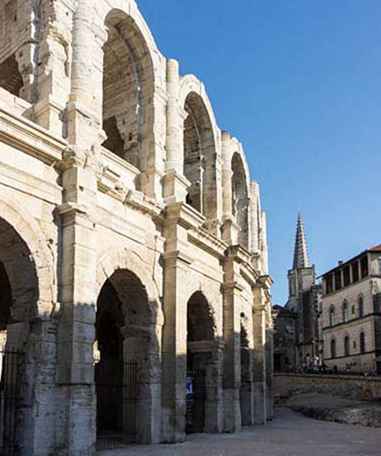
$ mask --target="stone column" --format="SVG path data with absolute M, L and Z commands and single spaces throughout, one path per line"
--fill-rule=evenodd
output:
M 222 156 L 223 160 L 222 171 L 223 207 L 222 230 L 222 239 L 231 245 L 235 245 L 238 244 L 238 237 L 240 229 L 233 215 L 232 175 L 233 175 L 231 160 L 230 146 L 232 140 L 230 134 L 224 130 L 222 133 Z
M 93 0 L 79 0 L 73 23 L 72 63 L 71 68 L 71 90 L 69 102 L 67 108 L 67 136 L 70 144 L 87 149 L 96 148 L 104 141 L 105 137 L 102 127 L 102 73 L 98 67 L 102 68 L 103 52 L 102 47 L 107 37 L 106 30 L 99 24 L 94 25 Z M 96 28 L 97 33 L 92 29 Z
M 264 293 L 262 288 L 259 286 L 254 289 L 254 293 L 253 321 L 254 337 L 254 370 L 253 374 L 254 380 L 254 420 L 255 424 L 265 424 L 267 420 L 266 391 L 266 355 L 265 351 L 266 337 L 266 308 L 263 304 L 264 297 Z
M 266 314 L 266 343 L 265 347 L 266 355 L 266 393 L 267 419 L 270 420 L 273 418 L 273 369 L 273 332 L 271 311 L 267 310 Z
M 253 181 L 251 184 L 250 193 L 250 205 L 249 209 L 250 219 L 249 218 L 250 224 L 250 230 L 251 234 L 250 239 L 250 251 L 254 253 L 260 251 L 259 244 L 259 231 L 260 223 L 259 216 L 260 212 L 259 197 L 259 187 L 257 183 Z
M 179 213 L 182 209 L 180 204 L 167 205 L 164 235 L 166 239 L 164 259 L 164 299 L 163 306 L 165 318 L 165 323 L 163 327 L 162 349 L 162 437 L 164 442 L 183 442 L 185 438 L 186 394 L 187 350 L 187 305 L 189 297 L 184 293 L 189 279 L 189 268 L 193 260 L 182 251 L 182 246 L 187 243 L 187 229 L 179 224 Z
M 242 290 L 236 281 L 236 274 L 238 274 L 238 263 L 235 262 L 233 250 L 228 249 L 225 260 L 224 271 L 224 282 L 223 291 L 224 295 L 223 314 L 224 359 L 224 374 L 223 378 L 224 398 L 224 428 L 225 432 L 236 432 L 241 430 L 240 391 L 241 374 L 240 331 L 240 295 Z
M 182 290 L 182 284 L 186 283 L 190 261 L 179 252 L 168 252 L 165 256 L 164 281 L 164 304 L 165 324 L 163 328 L 162 379 L 162 389 L 163 441 L 172 443 L 184 441 L 185 437 L 186 391 L 187 347 L 187 302 Z
M 164 198 L 167 203 L 178 201 L 185 201 L 186 193 L 190 183 L 183 175 L 184 169 L 184 148 L 182 139 L 183 119 L 184 114 L 181 111 L 178 98 L 180 86 L 179 65 L 177 61 L 172 59 L 167 61 L 167 92 L 168 96 L 167 105 L 166 153 L 167 151 L 164 181 Z
M 58 330 L 58 355 L 57 382 L 59 386 L 59 412 L 63 418 L 60 422 L 58 432 L 58 448 L 63 449 L 61 454 L 80 455 L 90 455 L 95 451 L 96 431 L 96 408 L 93 360 L 93 346 L 95 338 L 96 274 L 97 247 L 96 242 L 96 229 L 93 212 L 96 207 L 97 181 L 95 170 L 96 164 L 95 153 L 77 148 L 65 151 L 61 167 L 64 202 L 56 211 L 61 234 L 59 263 L 61 267 L 59 284 L 62 307 Z
M 74 8 L 74 2 L 70 2 L 43 0 L 40 4 L 33 7 L 33 16 L 35 20 L 35 32 L 39 41 L 37 52 L 39 64 L 35 71 L 36 83 L 33 89 L 32 96 L 36 102 L 33 109 L 34 118 L 39 124 L 58 136 L 63 136 L 64 113 L 70 92 L 70 71 L 72 40 L 72 31 Z
M 206 367 L 206 385 L 207 391 L 206 391 L 205 414 L 205 432 L 210 433 L 218 433 L 223 432 L 224 425 L 223 420 L 223 391 L 222 387 L 223 381 L 223 343 L 216 341 L 213 345 L 210 355 L 210 361 Z
M 125 327 L 122 331 L 125 337 L 123 344 L 124 380 L 123 405 L 123 419 L 124 437 L 127 442 L 135 442 L 141 444 L 148 444 L 159 443 L 161 438 L 161 396 L 160 359 L 158 351 L 158 344 L 154 325 L 150 333 L 147 328 Z M 159 328 L 157 332 L 161 333 Z

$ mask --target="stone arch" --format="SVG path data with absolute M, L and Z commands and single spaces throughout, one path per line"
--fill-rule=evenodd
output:
M 209 341 L 216 339 L 216 323 L 214 317 L 213 311 L 205 295 L 202 291 L 195 291 L 188 300 L 188 342 L 194 342 L 210 340 Z M 191 329 L 192 334 L 189 333 Z
M 216 336 L 216 324 L 212 308 L 204 293 L 200 290 L 193 292 L 188 301 L 187 310 L 187 377 L 191 384 L 192 395 L 187 395 L 186 420 L 186 433 L 201 432 L 218 432 L 222 429 L 219 417 L 219 404 L 221 404 L 222 388 L 222 352 Z
M 105 95 L 104 100 L 100 99 L 99 104 L 102 111 L 101 120 L 107 138 L 103 145 L 134 166 L 140 172 L 135 181 L 136 188 L 149 196 L 156 197 L 159 190 L 159 179 L 153 170 L 161 170 L 164 166 L 161 157 L 164 153 L 164 138 L 160 121 L 165 105 L 165 97 L 157 95 L 164 93 L 166 88 L 165 75 L 165 60 L 159 51 L 148 27 L 134 1 L 120 0 L 111 0 L 107 2 L 94 2 L 100 27 L 108 29 L 108 39 L 102 38 L 105 42 L 103 55 L 105 67 L 103 83 Z
M 218 163 L 220 159 L 220 141 L 218 128 L 213 110 L 203 84 L 193 74 L 181 78 L 179 93 L 179 105 L 185 111 L 184 130 L 184 175 L 191 183 L 188 193 L 187 202 L 206 217 L 209 223 L 217 220 L 219 213 L 219 185 L 217 173 Z
M 53 266 L 53 253 L 49 251 L 47 246 L 48 242 L 43 234 L 37 221 L 30 215 L 28 210 L 20 205 L 13 196 L 4 191 L 0 196 L 0 218 L 12 228 L 17 234 L 25 245 L 29 253 L 36 277 L 36 285 L 38 292 L 36 299 L 35 313 L 28 317 L 39 317 L 45 319 L 50 317 L 55 309 L 56 298 L 55 281 L 55 274 Z M 13 272 L 10 272 L 11 277 Z
M 238 240 L 239 244 L 248 249 L 249 245 L 249 176 L 247 171 L 245 168 L 245 163 L 242 159 L 242 155 L 238 152 L 234 152 L 231 159 L 232 181 L 232 208 L 233 214 L 239 227 Z
M 53 253 L 49 252 L 45 238 L 38 223 L 25 208 L 18 204 L 13 195 L 2 189 L 0 199 L 0 360 L 2 403 L 0 434 L 1 447 L 5 450 L 13 449 L 16 444 L 18 448 L 31 448 L 30 433 L 40 425 L 33 414 L 36 404 L 43 404 L 41 409 L 42 417 L 46 413 L 53 415 L 55 410 L 55 403 L 52 398 L 55 382 L 55 322 L 51 319 L 55 301 L 55 282 Z M 42 390 L 36 387 L 42 376 L 46 389 Z M 46 438 L 48 443 L 51 436 L 47 430 Z M 51 331 L 47 342 L 47 331 Z M 46 343 L 50 344 L 48 351 Z M 43 365 L 44 372 L 40 371 Z
M 106 281 L 113 275 L 115 271 L 122 270 L 131 271 L 141 282 L 147 294 L 148 300 L 152 309 L 153 314 L 156 319 L 156 325 L 159 326 L 163 325 L 164 321 L 159 290 L 150 272 L 148 271 L 144 262 L 136 252 L 126 249 L 116 247 L 109 250 L 99 257 L 97 268 L 97 285 L 96 294 L 99 295 L 101 289 Z
M 161 366 L 159 353 L 163 320 L 158 292 L 153 280 L 140 257 L 134 252 L 127 249 L 114 249 L 100 257 L 97 267 L 97 287 L 98 293 L 96 327 L 96 357 L 98 361 L 95 367 L 98 409 L 97 413 L 99 436 L 108 431 L 119 433 L 124 440 L 142 444 L 157 443 L 160 439 L 160 425 L 159 418 L 161 413 L 160 392 Z M 113 329 L 110 333 L 110 325 Z

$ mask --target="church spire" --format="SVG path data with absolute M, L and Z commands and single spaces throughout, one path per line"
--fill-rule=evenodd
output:
M 307 245 L 305 237 L 303 219 L 300 212 L 298 216 L 297 227 L 295 245 L 293 267 L 294 271 L 296 269 L 306 268 L 310 267 L 307 249 Z

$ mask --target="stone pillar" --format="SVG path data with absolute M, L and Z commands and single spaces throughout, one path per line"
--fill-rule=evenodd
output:
M 64 202 L 56 211 L 61 235 L 59 264 L 61 265 L 59 286 L 61 291 L 60 296 L 62 307 L 58 328 L 57 381 L 59 388 L 59 413 L 62 418 L 57 425 L 58 455 L 91 455 L 95 453 L 96 433 L 96 405 L 93 358 L 93 346 L 95 338 L 96 294 L 96 264 L 97 258 L 96 229 L 93 212 L 96 208 L 97 194 L 97 179 L 96 174 L 97 160 L 91 140 L 95 138 L 90 136 L 86 149 L 82 131 L 74 129 L 72 139 L 75 145 L 64 152 L 60 168 L 62 181 Z M 73 104 L 73 116 L 72 121 L 75 125 L 78 117 L 83 116 Z
M 179 212 L 181 208 L 180 204 L 167 205 L 164 235 L 166 239 L 164 259 L 164 299 L 163 306 L 165 318 L 165 323 L 163 327 L 162 350 L 162 436 L 163 442 L 183 442 L 185 438 L 186 394 L 187 350 L 187 305 L 189 297 L 185 295 L 184 289 L 189 280 L 189 268 L 193 260 L 180 249 L 187 241 L 187 230 L 179 224 Z
M 254 299 L 253 318 L 254 340 L 254 370 L 253 374 L 254 380 L 254 420 L 255 424 L 265 424 L 267 420 L 266 391 L 266 354 L 265 350 L 266 338 L 266 308 L 263 304 L 264 294 L 262 288 L 258 287 L 253 290 L 255 295 Z
M 183 121 L 182 119 L 183 115 L 180 108 L 178 98 L 180 86 L 179 65 L 176 60 L 167 60 L 167 92 L 168 96 L 167 109 L 166 152 L 167 150 L 166 163 L 166 170 L 164 178 L 164 198 L 167 203 L 179 201 L 184 201 L 187 193 L 187 188 L 192 184 L 183 176 L 184 168 L 184 148 L 182 138 Z
M 211 359 L 206 368 L 206 386 L 207 390 L 206 392 L 205 415 L 205 432 L 210 433 L 218 433 L 223 432 L 224 425 L 223 420 L 223 391 L 222 387 L 223 377 L 223 345 L 217 341 L 212 345 L 214 345 L 210 354 Z
M 163 328 L 162 379 L 162 387 L 163 441 L 171 443 L 185 441 L 186 390 L 187 346 L 187 301 L 182 292 L 182 285 L 187 279 L 189 260 L 178 252 L 168 252 L 165 256 L 164 281 L 164 304 L 165 324 Z
M 259 252 L 260 248 L 259 247 L 259 234 L 260 222 L 259 218 L 260 214 L 259 193 L 259 187 L 257 183 L 253 181 L 250 188 L 250 204 L 249 208 L 250 220 L 249 218 L 251 235 L 250 238 L 250 244 L 249 248 L 251 252 L 256 253 L 254 252 Z
M 33 110 L 35 121 L 55 135 L 63 136 L 64 113 L 70 92 L 70 70 L 72 39 L 72 32 L 74 9 L 74 2 L 69 2 L 44 0 L 34 7 L 33 15 L 36 22 L 36 34 L 39 40 L 38 51 L 38 66 L 35 72 L 37 80 L 31 96 L 36 100 Z
M 223 379 L 224 397 L 224 428 L 225 432 L 236 432 L 241 430 L 240 392 L 241 372 L 241 364 L 240 351 L 241 347 L 240 340 L 240 294 L 242 290 L 236 282 L 236 274 L 239 273 L 238 268 L 238 263 L 235 262 L 233 250 L 228 249 L 225 260 L 224 271 L 224 282 L 223 291 L 224 295 L 223 314 L 224 359 L 224 375 Z
M 29 350 L 26 354 L 25 376 L 28 380 L 24 383 L 30 387 L 23 390 L 22 408 L 18 411 L 25 424 L 30 420 L 34 422 L 34 427 L 22 426 L 23 433 L 16 433 L 22 442 L 20 454 L 31 454 L 47 456 L 56 452 L 56 422 L 54 418 L 57 414 L 56 369 L 56 358 L 57 322 L 53 319 L 49 320 L 35 319 L 30 326 L 30 335 L 28 341 Z M 34 413 L 37 408 L 38 413 Z
M 126 442 L 135 442 L 141 444 L 150 444 L 159 443 L 161 439 L 161 393 L 160 362 L 155 327 L 152 327 L 152 333 L 144 327 L 140 329 L 136 327 L 130 328 L 126 326 L 122 331 L 125 337 L 123 344 L 124 380 L 123 405 L 123 418 L 124 438 Z M 161 326 L 157 332 L 161 333 Z
M 69 102 L 67 108 L 67 135 L 69 143 L 88 150 L 97 147 L 104 141 L 105 137 L 102 127 L 102 95 L 102 73 L 98 68 L 103 63 L 103 52 L 102 48 L 107 36 L 104 28 L 98 27 L 96 34 L 93 29 L 94 11 L 92 0 L 79 0 L 73 23 L 72 63 L 71 68 L 71 90 Z
M 231 245 L 238 245 L 238 237 L 240 229 L 233 215 L 233 211 L 232 200 L 233 196 L 232 191 L 232 177 L 233 173 L 232 169 L 230 148 L 232 139 L 229 133 L 223 130 L 222 135 L 222 149 L 223 167 L 222 171 L 223 205 L 222 232 L 222 239 Z
M 273 332 L 271 310 L 270 313 L 267 309 L 266 316 L 266 343 L 265 347 L 266 355 L 266 393 L 267 419 L 272 421 L 273 415 L 273 366 Z

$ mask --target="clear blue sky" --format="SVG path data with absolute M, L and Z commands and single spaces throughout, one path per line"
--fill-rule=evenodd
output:
M 253 178 L 261 183 L 263 205 L 268 214 L 271 275 L 274 279 L 273 303 L 284 304 L 287 298 L 287 270 L 291 266 L 297 213 L 301 211 L 304 216 L 310 254 L 319 274 L 333 267 L 339 259 L 346 259 L 372 245 L 381 244 L 381 0 L 235 0 L 138 0 L 139 5 L 163 54 L 180 60 L 182 73 L 194 73 L 204 81 L 220 127 L 228 130 L 243 142 L 249 161 Z

